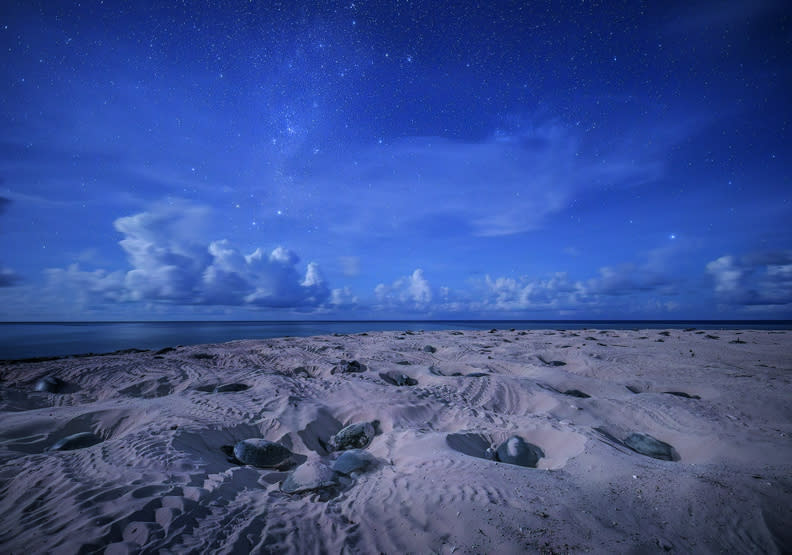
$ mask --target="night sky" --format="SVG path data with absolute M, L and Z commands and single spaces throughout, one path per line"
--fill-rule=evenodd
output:
M 787 1 L 553 2 L 303 1 L 220 2 L 6 1 L 0 8 L 0 320 L 525 318 L 529 319 L 792 319 L 792 19 Z

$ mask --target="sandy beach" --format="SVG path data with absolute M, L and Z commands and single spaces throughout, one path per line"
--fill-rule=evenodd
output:
M 0 362 L 0 553 L 525 553 L 652 553 L 784 553 L 792 546 L 792 331 L 670 330 L 482 331 L 392 332 L 243 341 L 50 360 Z

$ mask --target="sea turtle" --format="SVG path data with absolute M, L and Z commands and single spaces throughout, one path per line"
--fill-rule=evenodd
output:
M 343 452 L 333 463 L 331 469 L 336 472 L 347 475 L 349 475 L 354 472 L 360 472 L 364 471 L 371 466 L 376 463 L 376 459 L 373 455 L 366 451 L 361 449 L 351 449 Z
M 381 373 L 378 375 L 385 381 L 393 385 L 400 386 L 413 386 L 418 384 L 417 380 L 403 373 L 393 371 L 389 372 Z
M 227 384 L 220 384 L 215 387 L 213 391 L 214 393 L 218 393 L 237 392 L 244 391 L 250 388 L 250 386 L 246 384 L 240 383 L 231 383 Z
M 293 461 L 291 451 L 283 445 L 260 438 L 250 438 L 239 441 L 235 444 L 233 450 L 233 455 L 237 461 L 253 466 L 263 468 L 284 468 L 289 466 Z
M 380 422 L 376 420 L 371 422 L 366 422 L 348 425 L 330 438 L 329 445 L 332 450 L 336 451 L 352 449 L 362 449 L 369 445 L 369 444 L 376 434 Z
M 350 361 L 342 360 L 331 370 L 331 374 L 342 373 L 359 373 L 363 372 L 367 370 L 367 366 L 355 360 Z
M 323 462 L 318 459 L 312 459 L 297 467 L 287 478 L 281 485 L 281 490 L 287 493 L 298 493 L 330 487 L 336 485 L 337 481 L 335 472 Z
M 639 433 L 631 433 L 623 442 L 627 447 L 640 454 L 661 460 L 672 461 L 679 460 L 679 455 L 672 446 L 647 434 Z
M 35 391 L 51 393 L 58 393 L 62 392 L 67 383 L 63 380 L 54 376 L 48 375 L 37 381 L 34 387 Z
M 101 438 L 90 432 L 82 432 L 73 434 L 60 439 L 53 446 L 48 449 L 51 451 L 62 451 L 79 449 L 89 447 L 101 442 Z
M 539 459 L 545 456 L 543 450 L 537 446 L 527 442 L 519 436 L 515 435 L 509 438 L 498 447 L 495 454 L 497 460 L 501 462 L 528 467 L 535 467 Z

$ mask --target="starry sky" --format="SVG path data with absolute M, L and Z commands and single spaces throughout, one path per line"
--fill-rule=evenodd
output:
M 7 1 L 0 8 L 0 320 L 337 319 L 788 319 L 792 317 L 792 19 L 783 0 L 482 2 L 376 1 Z

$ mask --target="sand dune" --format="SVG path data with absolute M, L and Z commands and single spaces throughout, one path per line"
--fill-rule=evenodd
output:
M 792 548 L 792 333 L 759 331 L 514 331 L 398 332 L 245 341 L 40 362 L 0 362 L 0 553 L 79 552 L 348 553 L 693 552 L 789 552 Z M 254 467 L 234 459 L 233 445 L 247 438 L 262 438 L 286 447 L 293 456 L 280 468 Z M 346 425 L 370 422 L 373 438 L 363 437 L 365 451 L 348 457 L 362 468 L 344 472 L 331 470 L 339 455 L 331 441 Z M 65 437 L 75 449 L 52 449 Z M 285 481 L 302 491 L 286 494 Z

